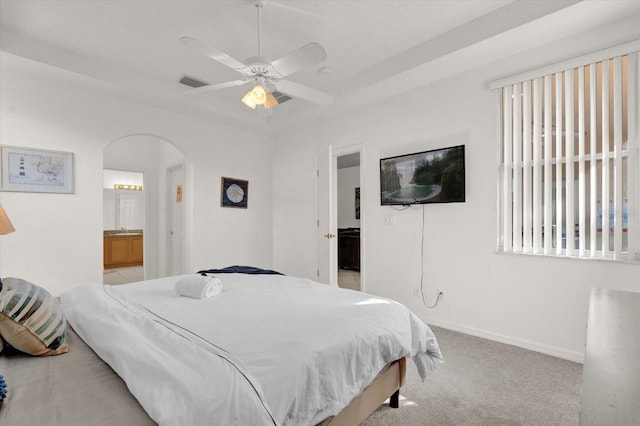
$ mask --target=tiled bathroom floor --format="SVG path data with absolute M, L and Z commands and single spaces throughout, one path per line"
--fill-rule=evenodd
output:
M 105 284 L 116 285 L 139 281 L 144 280 L 144 273 L 143 266 L 137 266 L 133 267 L 104 269 L 103 282 Z

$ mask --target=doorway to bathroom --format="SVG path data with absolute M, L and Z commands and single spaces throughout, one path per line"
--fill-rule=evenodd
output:
M 177 187 L 180 187 L 180 199 L 189 203 L 188 190 L 182 182 L 178 186 L 167 171 L 179 164 L 184 178 L 187 162 L 184 154 L 169 141 L 161 137 L 147 134 L 135 134 L 122 137 L 107 145 L 104 150 L 103 169 L 138 172 L 143 175 L 142 191 L 130 190 L 126 193 L 140 192 L 144 201 L 142 237 L 127 247 L 130 255 L 143 257 L 142 266 L 132 266 L 123 273 L 122 281 L 130 282 L 165 277 L 182 273 L 187 260 L 185 255 L 184 232 L 182 236 L 182 244 L 174 245 L 170 233 L 174 215 L 169 206 L 178 199 Z M 115 223 L 109 225 L 110 230 L 123 234 L 129 233 L 133 229 L 137 229 L 136 225 L 126 225 L 127 218 L 137 215 L 137 201 L 132 201 L 129 196 L 121 196 L 118 212 L 122 217 L 117 227 Z M 114 272 L 110 272 L 112 268 L 104 268 L 108 273 L 103 275 L 103 283 L 110 283 Z M 126 243 L 120 242 L 120 247 L 124 252 Z M 171 259 L 181 259 L 177 264 Z M 181 221 L 185 223 L 184 213 Z M 106 247 L 103 254 L 108 254 Z M 185 206 L 182 201 L 179 207 Z M 126 234 L 119 237 L 125 238 Z
M 103 169 L 103 283 L 114 285 L 144 280 L 144 225 L 145 211 L 144 174 L 140 172 L 120 170 Z

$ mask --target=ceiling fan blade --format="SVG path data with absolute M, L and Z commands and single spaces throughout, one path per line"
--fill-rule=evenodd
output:
M 239 72 L 242 72 L 248 68 L 245 64 L 216 48 L 206 44 L 197 39 L 190 37 L 180 37 L 180 42 L 186 46 L 197 50 L 214 60 L 223 64 Z
M 199 94 L 214 91 L 231 87 L 239 86 L 250 83 L 253 80 L 249 79 L 244 80 L 237 80 L 220 83 L 202 86 L 185 91 L 186 94 Z
M 332 103 L 334 98 L 333 96 L 309 87 L 287 80 L 281 80 L 274 83 L 278 91 L 290 96 L 306 100 L 317 104 L 328 105 Z
M 327 57 L 325 49 L 319 44 L 315 42 L 312 42 L 272 62 L 274 69 L 283 77 L 287 76 L 310 66 L 323 62 Z

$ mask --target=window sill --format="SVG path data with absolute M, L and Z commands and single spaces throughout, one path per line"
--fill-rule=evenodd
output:
M 623 264 L 640 265 L 640 259 L 634 258 L 627 254 L 623 258 L 617 259 L 604 257 L 597 254 L 593 257 L 589 256 L 568 256 L 564 254 L 550 254 L 526 252 L 508 252 L 501 250 L 497 250 L 495 254 L 504 255 L 527 256 L 550 258 L 561 260 L 586 261 L 609 262 L 619 264 Z

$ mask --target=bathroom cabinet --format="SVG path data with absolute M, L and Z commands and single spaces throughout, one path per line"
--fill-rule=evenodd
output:
M 132 235 L 122 234 L 116 235 L 105 235 L 103 251 L 104 255 L 104 269 L 120 267 L 136 266 L 143 265 L 143 235 L 136 234 Z

